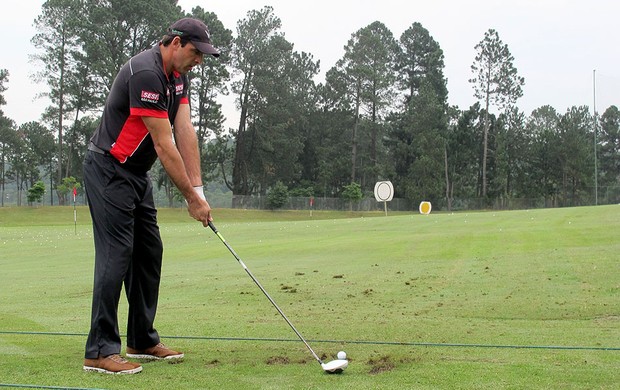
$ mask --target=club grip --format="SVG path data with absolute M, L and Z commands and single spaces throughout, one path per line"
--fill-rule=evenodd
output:
M 219 233 L 218 232 L 217 228 L 215 226 L 212 221 L 208 221 L 208 225 L 215 234 Z

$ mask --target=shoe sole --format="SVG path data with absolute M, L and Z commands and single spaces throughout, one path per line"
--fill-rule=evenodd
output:
M 87 366 L 83 366 L 83 370 L 89 372 L 95 372 L 107 374 L 118 375 L 130 374 L 134 374 L 138 373 L 142 371 L 142 367 L 140 366 L 133 369 L 128 370 L 124 370 L 116 372 L 107 370 L 106 369 Z
M 177 360 L 185 358 L 183 353 L 175 355 L 171 355 L 163 357 L 155 356 L 156 355 L 142 354 L 131 354 L 127 353 L 126 356 L 128 358 L 138 359 L 149 360 Z

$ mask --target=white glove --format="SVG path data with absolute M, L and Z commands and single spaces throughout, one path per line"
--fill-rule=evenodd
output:
M 200 186 L 195 186 L 193 187 L 195 192 L 196 192 L 201 199 L 206 201 L 206 198 L 204 193 L 204 189 L 202 185 Z
M 201 199 L 206 201 L 206 198 L 204 193 L 204 189 L 202 185 L 200 186 L 195 186 L 193 187 L 195 192 L 196 192 Z M 188 204 L 187 199 L 185 199 L 185 202 L 187 206 Z

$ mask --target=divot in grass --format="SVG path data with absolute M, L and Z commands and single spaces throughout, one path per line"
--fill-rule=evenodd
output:
M 373 375 L 379 374 L 385 372 L 389 372 L 395 368 L 395 364 L 392 360 L 391 357 L 386 355 L 381 357 L 377 359 L 369 359 L 368 365 L 370 365 L 370 369 L 369 373 Z
M 270 365 L 285 364 L 290 364 L 290 360 L 288 357 L 282 356 L 274 356 L 267 359 L 266 364 Z
M 282 285 L 281 288 L 285 293 L 297 293 L 297 289 L 293 287 L 285 285 Z

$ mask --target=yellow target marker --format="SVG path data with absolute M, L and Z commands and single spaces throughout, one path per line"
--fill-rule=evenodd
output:
M 422 201 L 419 206 L 419 210 L 420 214 L 426 215 L 430 214 L 432 207 L 431 203 L 428 201 Z

